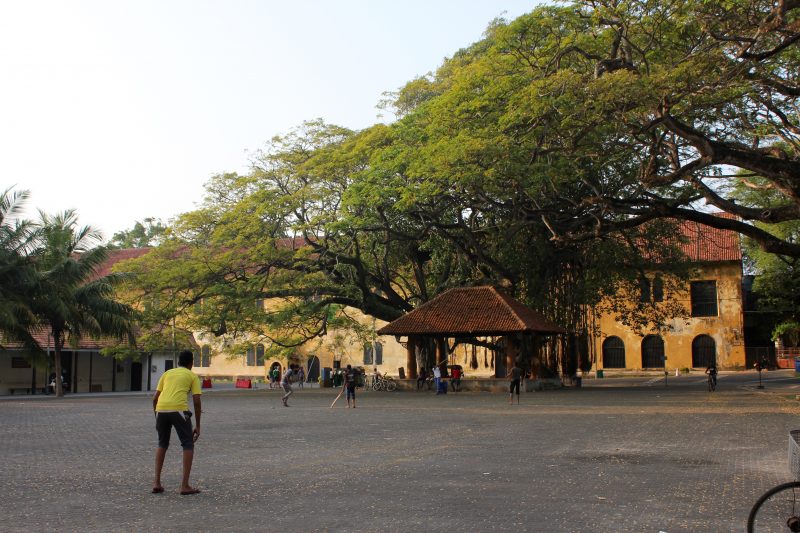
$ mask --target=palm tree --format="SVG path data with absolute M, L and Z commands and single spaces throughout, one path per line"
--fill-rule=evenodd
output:
M 4 340 L 20 342 L 31 352 L 40 352 L 40 348 L 31 334 L 36 322 L 35 317 L 30 308 L 30 299 L 36 283 L 36 275 L 32 261 L 31 252 L 37 239 L 37 228 L 30 221 L 20 218 L 22 209 L 29 196 L 29 191 L 12 192 L 10 188 L 0 193 L 0 331 Z
M 133 307 L 114 301 L 114 285 L 121 279 L 119 274 L 99 275 L 98 270 L 107 258 L 107 248 L 99 245 L 102 238 L 99 232 L 87 225 L 79 229 L 75 210 L 68 210 L 54 216 L 40 212 L 39 247 L 36 254 L 35 264 L 38 276 L 36 290 L 31 307 L 40 324 L 47 326 L 53 340 L 56 395 L 63 396 L 61 381 L 61 354 L 66 341 L 75 344 L 85 336 L 99 337 L 110 336 L 120 338 L 125 337 L 133 343 Z

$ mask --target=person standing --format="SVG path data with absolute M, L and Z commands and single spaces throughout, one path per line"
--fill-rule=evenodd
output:
M 183 449 L 182 464 L 183 468 L 180 495 L 198 494 L 200 490 L 190 486 L 189 481 L 193 460 L 194 444 L 200 435 L 201 407 L 201 383 L 198 375 L 191 371 L 194 357 L 191 351 L 181 351 L 178 357 L 178 367 L 166 371 L 159 380 L 153 400 L 153 408 L 156 420 L 156 428 L 158 436 L 158 445 L 155 456 L 155 477 L 151 493 L 164 493 L 164 488 L 161 482 L 161 474 L 169 443 L 173 426 L 179 438 Z M 191 419 L 192 413 L 188 408 L 188 393 L 192 394 L 196 423 L 193 429 Z
M 280 384 L 283 389 L 285 393 L 282 399 L 283 405 L 288 408 L 288 398 L 293 392 L 291 385 L 291 378 L 294 372 L 295 368 L 295 364 L 290 364 L 287 368 L 282 377 Z
M 513 404 L 513 397 L 515 390 L 517 397 L 517 403 L 520 404 L 520 386 L 522 371 L 517 362 L 515 361 L 513 366 L 509 372 L 507 376 L 510 380 L 509 395 L 509 404 Z
M 298 378 L 298 386 L 301 390 L 302 389 L 304 388 L 305 376 L 305 371 L 303 367 L 304 366 L 296 365 L 299 367 L 297 372 Z
M 356 408 L 355 390 L 356 388 L 356 373 L 350 364 L 348 364 L 344 373 L 344 387 L 346 391 L 346 397 L 348 409 L 351 405 L 351 397 L 352 399 L 352 408 Z
M 436 395 L 440 393 L 441 371 L 438 365 L 433 367 L 433 372 Z
M 460 392 L 460 386 L 462 371 L 460 366 L 454 366 L 451 372 L 451 385 L 453 392 Z

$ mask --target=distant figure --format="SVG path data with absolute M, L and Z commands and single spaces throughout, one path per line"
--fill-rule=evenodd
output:
M 298 378 L 298 387 L 302 389 L 304 387 L 305 377 L 305 371 L 303 367 L 297 364 L 298 368 L 297 374 Z
M 709 385 L 709 390 L 714 391 L 716 387 L 717 383 L 717 369 L 714 363 L 708 366 L 704 373 L 708 375 Z
M 509 395 L 509 404 L 513 404 L 513 397 L 515 390 L 517 397 L 517 403 L 520 404 L 520 385 L 522 373 L 522 370 L 519 366 L 515 361 L 514 365 L 509 372 L 507 376 L 510 380 Z
M 270 372 L 270 388 L 277 389 L 278 387 L 278 383 L 281 378 L 281 372 L 279 368 L 275 365 Z
M 356 408 L 355 392 L 356 386 L 356 371 L 348 364 L 344 373 L 344 388 L 346 391 L 347 406 L 351 408 L 351 397 L 352 399 L 352 408 Z
M 434 365 L 433 369 L 433 373 L 436 393 L 439 394 L 439 385 L 441 381 L 441 371 L 439 367 Z
M 426 369 L 424 367 L 422 368 L 421 368 L 418 374 L 417 383 L 417 390 L 419 391 L 426 381 L 428 376 Z
M 451 376 L 451 387 L 454 392 L 460 392 L 460 386 L 462 371 L 460 366 L 456 366 L 452 369 Z
M 156 428 L 158 436 L 158 445 L 155 456 L 155 477 L 151 493 L 157 494 L 165 492 L 161 480 L 161 474 L 167 450 L 169 446 L 171 431 L 174 427 L 183 447 L 183 475 L 180 490 L 181 495 L 197 494 L 201 491 L 188 485 L 192 466 L 194 443 L 200 436 L 201 404 L 201 385 L 199 376 L 191 371 L 194 357 L 191 351 L 182 351 L 179 355 L 177 368 L 170 369 L 162 375 L 158 382 L 153 400 L 153 408 L 156 419 Z M 196 424 L 193 430 L 191 419 L 192 414 L 188 409 L 188 393 L 192 394 Z
M 282 399 L 283 405 L 288 408 L 288 399 L 293 392 L 291 385 L 291 378 L 295 370 L 295 364 L 290 364 L 287 368 L 283 375 L 280 383 L 285 393 Z

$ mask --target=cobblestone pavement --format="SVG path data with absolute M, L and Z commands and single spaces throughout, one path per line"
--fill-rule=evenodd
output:
M 800 427 L 799 404 L 778 396 L 741 389 L 711 393 L 686 389 L 641 388 L 565 390 L 523 394 L 521 405 L 509 406 L 503 394 L 359 393 L 358 409 L 345 409 L 343 397 L 334 409 L 328 408 L 336 391 L 313 389 L 294 393 L 288 409 L 281 406 L 278 391 L 217 391 L 204 395 L 203 432 L 196 449 L 193 483 L 204 491 L 196 496 L 179 496 L 180 450 L 175 436 L 166 460 L 163 495 L 150 494 L 155 433 L 149 396 L 143 395 L 26 399 L 0 401 L 0 530 L 111 531 L 386 531 L 713 532 L 743 531 L 750 505 L 769 487 L 789 479 L 786 457 L 787 430 Z

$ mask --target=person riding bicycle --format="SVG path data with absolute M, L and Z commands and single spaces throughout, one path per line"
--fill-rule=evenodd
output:
M 713 387 L 715 388 L 717 384 L 717 369 L 714 363 L 710 364 L 705 371 L 705 374 L 707 374 L 712 383 Z

